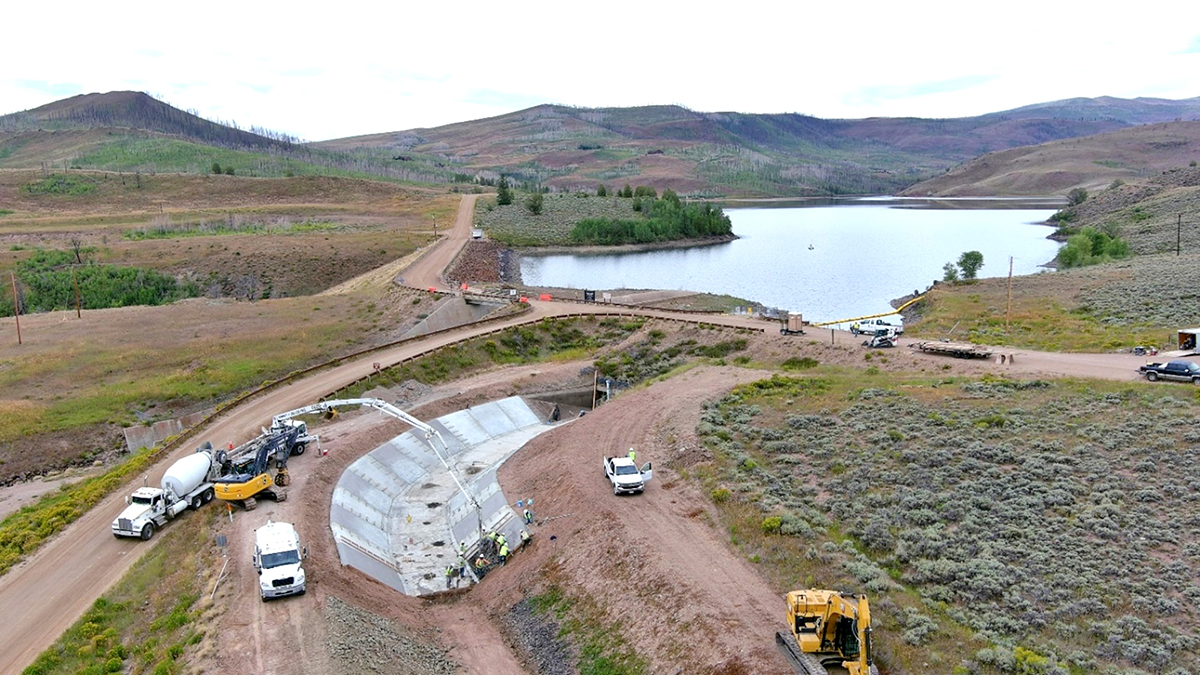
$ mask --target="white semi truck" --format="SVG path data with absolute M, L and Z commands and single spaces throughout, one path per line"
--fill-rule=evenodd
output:
M 144 540 L 150 539 L 158 528 L 190 507 L 196 509 L 212 500 L 214 496 L 213 482 L 221 471 L 210 445 L 177 461 L 164 474 L 160 488 L 140 487 L 125 499 L 127 506 L 112 524 L 112 531 L 115 537 L 139 537 Z

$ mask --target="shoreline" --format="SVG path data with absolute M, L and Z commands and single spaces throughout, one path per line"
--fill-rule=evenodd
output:
M 554 255 L 605 255 L 709 246 L 729 243 L 740 238 L 735 234 L 699 239 L 688 239 L 640 244 L 631 244 L 612 246 L 556 246 L 534 247 L 504 247 L 508 253 L 503 255 L 501 260 L 502 278 L 505 282 L 518 286 L 527 287 L 520 273 L 522 257 L 527 256 L 539 257 Z

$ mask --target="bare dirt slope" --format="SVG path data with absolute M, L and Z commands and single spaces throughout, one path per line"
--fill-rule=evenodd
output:
M 532 549 L 516 557 L 514 564 L 487 578 L 477 593 L 494 613 L 506 612 L 523 594 L 545 591 L 542 568 L 552 566 L 568 593 L 581 592 L 602 602 L 605 617 L 616 625 L 638 653 L 651 661 L 651 673 L 699 672 L 729 668 L 739 663 L 753 673 L 786 672 L 787 666 L 774 647 L 773 635 L 780 622 L 781 602 L 748 562 L 733 552 L 714 524 L 717 517 L 693 483 L 679 479 L 676 469 L 690 461 L 696 448 L 692 434 L 704 401 L 720 396 L 736 384 L 762 378 L 765 372 L 723 367 L 697 369 L 619 398 L 566 427 L 535 439 L 502 468 L 499 478 L 507 496 L 534 498 L 538 518 L 556 518 L 537 528 Z M 642 496 L 616 497 L 602 474 L 601 455 L 624 453 L 632 446 L 638 449 L 638 458 L 655 462 L 655 478 Z

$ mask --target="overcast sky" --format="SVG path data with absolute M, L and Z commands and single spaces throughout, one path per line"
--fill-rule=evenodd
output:
M 1200 2 L 1176 0 L 1119 4 L 1054 0 L 994 2 L 813 2 L 744 0 L 733 2 L 567 2 L 520 1 L 282 3 L 214 0 L 194 3 L 65 1 L 8 3 L 4 11 L 0 58 L 0 113 L 22 111 L 79 93 L 139 90 L 208 118 L 253 125 L 314 140 L 434 126 L 498 115 L 546 102 L 588 107 L 678 104 L 698 111 L 795 112 L 830 118 L 885 116 L 952 117 L 975 115 L 1065 98 L 1094 96 L 1188 98 L 1200 96 Z

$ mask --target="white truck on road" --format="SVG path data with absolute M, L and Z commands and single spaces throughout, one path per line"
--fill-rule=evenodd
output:
M 639 469 L 633 460 L 626 456 L 609 457 L 605 456 L 603 460 L 605 475 L 612 483 L 614 495 L 643 492 L 646 484 L 652 479 L 652 462 L 647 462 Z
M 253 561 L 259 575 L 260 594 L 263 601 L 274 598 L 303 594 L 306 590 L 306 578 L 302 563 L 303 559 L 307 558 L 307 549 L 301 546 L 299 537 L 292 524 L 267 520 L 267 524 L 255 530 L 255 547 Z
M 164 474 L 159 488 L 147 487 L 138 488 L 126 500 L 127 506 L 111 525 L 113 535 L 117 537 L 139 537 L 144 540 L 149 540 L 157 529 L 189 507 L 196 509 L 212 500 L 214 495 L 213 482 L 221 472 L 210 445 L 174 463 Z

